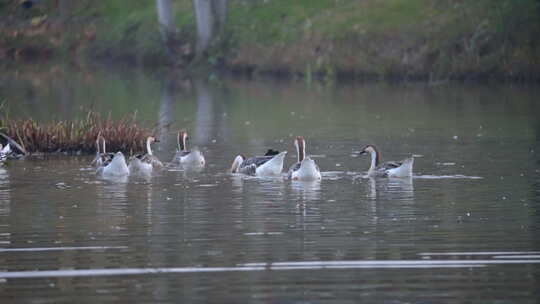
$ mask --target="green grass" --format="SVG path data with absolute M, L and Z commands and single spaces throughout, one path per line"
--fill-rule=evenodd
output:
M 461 77 L 489 75 L 518 75 L 520 68 L 532 63 L 537 72 L 540 68 L 538 63 L 539 53 L 535 37 L 540 35 L 540 16 L 539 1 L 529 0 L 430 1 L 426 0 L 329 0 L 297 1 L 274 0 L 242 6 L 230 15 L 229 29 L 239 49 L 238 56 L 230 61 L 264 70 L 273 68 L 286 69 L 301 74 L 308 70 L 320 73 L 349 71 L 354 73 L 384 76 L 443 77 Z
M 373 75 L 380 77 L 408 77 L 465 78 L 470 76 L 495 75 L 502 77 L 520 77 L 540 74 L 540 46 L 537 38 L 540 34 L 540 1 L 536 0 L 329 0 L 229 0 L 227 21 L 225 33 L 209 52 L 208 62 L 225 62 L 228 67 L 235 69 L 250 68 L 256 71 L 284 71 L 297 74 L 311 73 L 333 75 L 346 73 Z M 63 42 L 60 46 L 51 45 L 48 35 L 29 38 L 0 35 L 0 45 L 44 47 L 64 50 L 65 55 L 108 58 L 129 57 L 140 63 L 149 62 L 167 64 L 167 54 L 160 37 L 154 1 L 130 0 L 91 1 L 77 1 L 73 8 L 68 31 L 62 34 Z M 176 38 L 184 45 L 195 46 L 195 23 L 190 0 L 172 1 L 178 33 Z M 50 7 L 41 7 L 37 14 L 17 17 L 26 27 L 32 18 L 46 13 L 51 22 L 59 15 Z M 4 5 L 0 11 L 8 11 L 12 5 Z M 96 35 L 90 38 L 87 32 L 94 30 Z

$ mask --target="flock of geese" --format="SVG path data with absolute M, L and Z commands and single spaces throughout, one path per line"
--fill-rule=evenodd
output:
M 92 163 L 97 169 L 97 173 L 106 177 L 121 177 L 133 174 L 149 175 L 154 170 L 162 168 L 164 164 L 153 154 L 152 144 L 158 141 L 151 135 L 146 141 L 146 153 L 131 156 L 128 162 L 122 152 L 110 153 L 106 152 L 106 139 L 99 133 L 96 141 L 97 153 Z M 270 148 L 263 156 L 254 156 L 247 158 L 241 154 L 235 157 L 229 172 L 240 174 L 263 177 L 281 176 L 284 162 L 287 151 L 280 152 Z M 374 145 L 366 145 L 359 154 L 369 154 L 371 158 L 371 164 L 367 174 L 371 177 L 407 177 L 412 176 L 412 169 L 415 158 L 411 157 L 399 162 L 392 161 L 382 163 L 381 154 Z M 321 180 L 321 172 L 317 164 L 310 156 L 306 156 L 306 143 L 303 137 L 299 136 L 294 139 L 294 144 L 297 154 L 297 162 L 288 169 L 288 176 L 291 180 L 310 181 Z M 184 131 L 179 131 L 177 139 L 178 148 L 172 160 L 172 164 L 179 164 L 185 167 L 192 167 L 201 168 L 205 166 L 206 162 L 202 152 L 196 149 L 189 151 L 187 147 L 188 134 Z

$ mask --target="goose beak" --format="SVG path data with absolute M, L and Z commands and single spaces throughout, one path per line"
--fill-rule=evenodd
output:
M 368 153 L 364 150 L 360 152 L 359 155 L 364 155 Z

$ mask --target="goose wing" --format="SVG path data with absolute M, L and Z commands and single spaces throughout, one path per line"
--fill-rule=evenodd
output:
M 248 165 L 242 166 L 240 167 L 238 172 L 243 174 L 250 175 L 256 175 L 256 172 L 257 166 L 253 163 Z
M 266 153 L 265 152 L 264 156 L 271 156 L 278 155 L 279 153 L 279 151 L 271 149 L 268 149 Z
M 382 169 L 387 170 L 396 168 L 400 167 L 403 163 L 404 162 L 390 161 L 388 162 L 386 162 L 380 165 L 379 168 Z
M 299 170 L 301 166 L 301 162 L 297 162 L 291 166 L 288 171 L 289 178 L 291 176 L 293 172 Z
M 192 152 L 190 151 L 182 150 L 184 151 L 177 151 L 177 152 L 176 156 L 179 157 L 184 157 L 190 154 Z
M 156 156 L 147 154 L 140 154 L 133 156 L 137 158 L 142 162 L 144 162 L 150 164 L 154 167 L 162 167 L 163 165 L 163 164 Z
M 108 165 L 112 160 L 114 156 L 114 154 L 112 153 L 98 153 L 95 158 L 91 163 L 91 165 L 93 165 L 97 167 L 104 166 Z
M 247 159 L 243 162 L 242 163 L 241 168 L 253 165 L 255 165 L 255 167 L 258 167 L 262 165 L 273 158 L 275 156 L 256 156 Z

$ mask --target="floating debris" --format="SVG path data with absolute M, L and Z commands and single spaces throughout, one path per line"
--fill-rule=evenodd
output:
M 457 164 L 454 162 L 437 162 L 436 165 L 445 166 L 453 166 Z
M 55 186 L 58 190 L 59 189 L 63 190 L 68 189 L 72 187 L 68 185 L 64 182 L 59 182 L 55 184 Z

